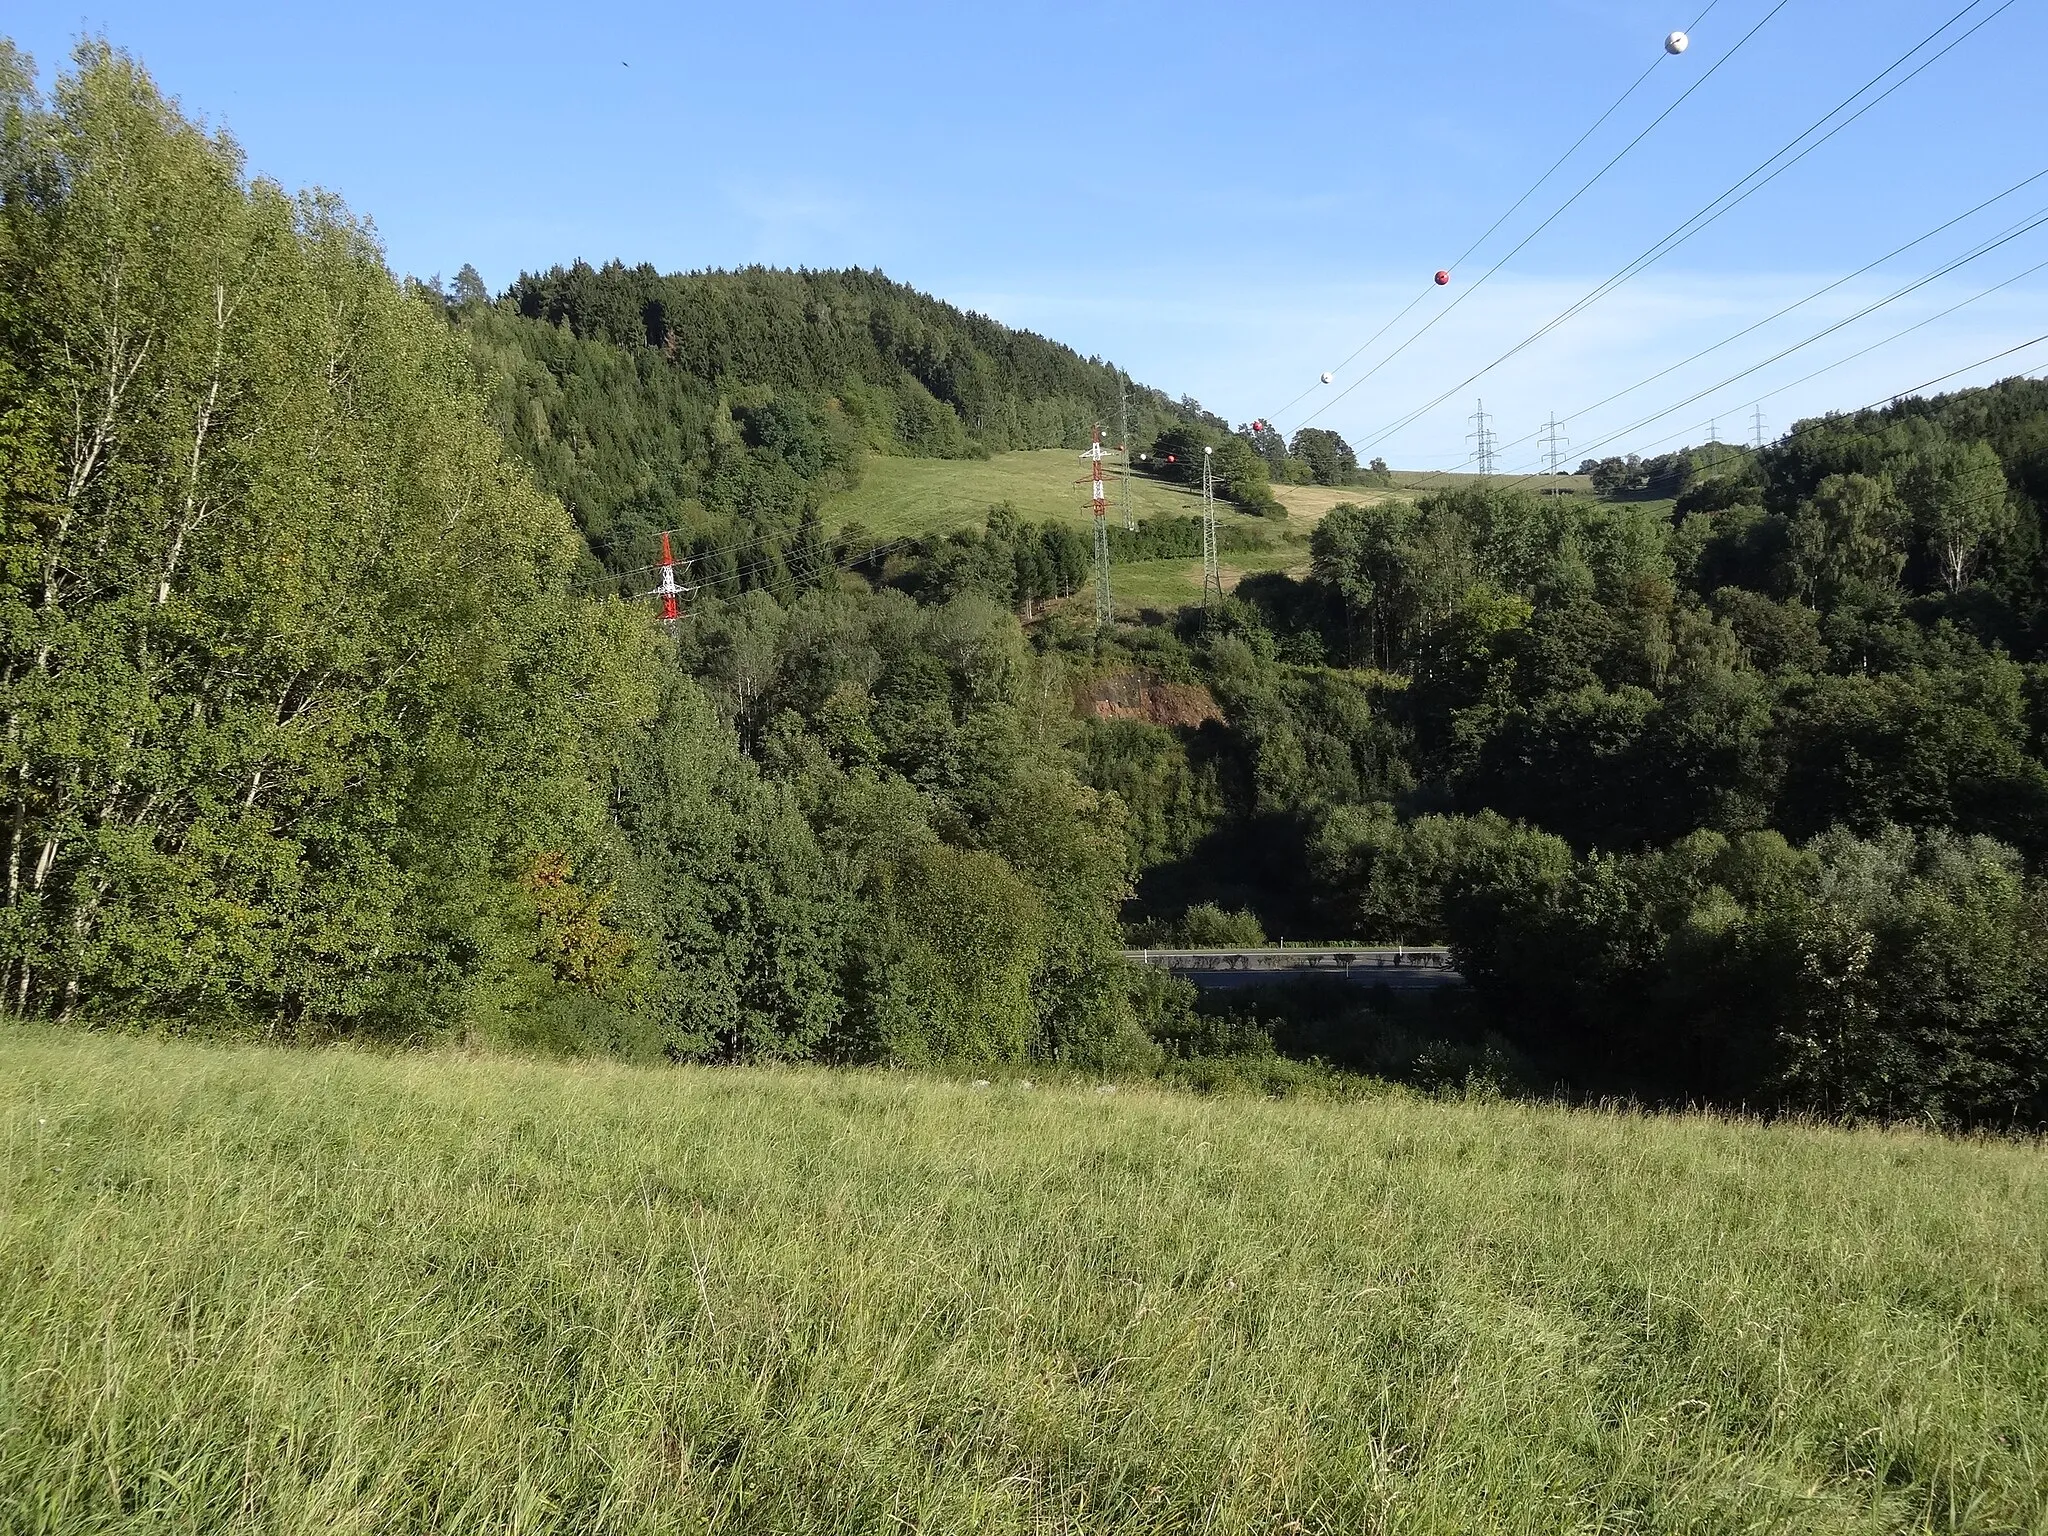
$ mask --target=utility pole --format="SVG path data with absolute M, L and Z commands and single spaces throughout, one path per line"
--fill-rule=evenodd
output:
M 1091 505 L 1093 521 L 1096 592 L 1096 623 L 1098 631 L 1109 629 L 1113 620 L 1105 493 L 1103 477 L 1103 449 L 1099 423 L 1095 428 L 1088 456 L 1091 462 Z
M 1764 445 L 1764 416 L 1759 402 L 1753 410 L 1753 424 L 1754 446 L 1759 452 Z
M 1136 522 L 1131 490 L 1132 456 L 1129 404 L 1125 377 L 1119 369 L 1120 445 L 1123 456 L 1123 469 L 1120 494 L 1123 525 L 1127 531 L 1136 532 Z
M 1559 432 L 1559 425 L 1553 411 L 1550 416 L 1543 436 L 1544 458 L 1549 473 L 1556 476 L 1561 470 L 1569 444 L 1568 439 Z
M 1491 476 L 1494 467 L 1495 435 L 1490 426 L 1490 417 L 1483 409 L 1483 400 L 1477 400 L 1475 414 L 1471 419 L 1475 425 L 1475 431 L 1467 437 L 1475 442 L 1474 458 L 1478 474 L 1483 477 Z
M 1217 549 L 1213 462 L 1213 448 L 1205 446 L 1202 470 L 1202 547 L 1203 569 L 1202 601 L 1206 609 L 1221 600 L 1223 595 Z

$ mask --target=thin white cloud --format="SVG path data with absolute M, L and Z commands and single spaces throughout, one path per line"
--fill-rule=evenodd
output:
M 1475 401 L 1483 399 L 1503 444 L 1531 435 L 1553 410 L 1581 445 L 1621 434 L 1607 451 L 1628 451 L 1719 419 L 1724 440 L 1765 394 L 1768 432 L 1801 416 L 1862 405 L 2039 332 L 2048 274 L 2028 279 L 1787 390 L 1782 387 L 1943 310 L 2040 259 L 2010 254 L 2001 266 L 1990 259 L 1894 303 L 1658 421 L 1635 424 L 1860 310 L 1910 280 L 1910 274 L 1881 272 L 1857 280 L 1606 406 L 1594 404 L 1816 290 L 1832 278 L 1810 273 L 1726 276 L 1665 272 L 1625 286 L 1371 448 L 1397 464 L 1444 465 L 1463 459 Z M 1016 289 L 961 296 L 971 306 L 1116 360 L 1144 381 L 1192 394 L 1234 421 L 1271 413 L 1289 431 L 1327 401 L 1317 424 L 1334 427 L 1362 449 L 1416 408 L 1454 386 L 1590 290 L 1596 278 L 1497 278 L 1341 400 L 1334 398 L 1438 307 L 1434 295 L 1327 387 L 1314 382 L 1415 295 L 1412 286 L 1366 284 L 1262 292 L 1214 282 L 1170 282 L 1153 273 L 1078 296 Z M 2029 366 L 2024 353 L 2003 367 L 2008 374 Z

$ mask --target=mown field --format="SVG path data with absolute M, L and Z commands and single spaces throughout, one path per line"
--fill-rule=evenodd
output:
M 1201 601 L 1201 561 L 1197 559 L 1171 559 L 1129 562 L 1112 567 L 1112 596 L 1120 616 L 1129 617 L 1134 610 L 1149 608 L 1168 611 Z M 1260 550 L 1229 550 L 1218 558 L 1225 591 L 1233 590 L 1244 575 L 1280 569 L 1298 577 L 1307 574 L 1310 556 L 1306 543 L 1297 537 L 1291 542 L 1279 542 Z M 1085 609 L 1092 606 L 1092 592 L 1086 590 L 1065 601 Z
M 149 1043 L 6 1028 L 0 1060 L 0 1527 L 10 1532 L 156 1531 L 1299 1532 L 2042 1532 L 2048 1516 L 2048 1178 L 2037 1146 L 1380 1096 L 1348 1104 L 1215 1099 L 820 1072 L 677 1070 Z
M 866 461 L 860 487 L 831 497 L 822 512 L 827 528 L 835 532 L 852 522 L 885 539 L 982 527 L 989 506 L 1007 500 L 1027 522 L 1062 521 L 1081 528 L 1090 523 L 1085 464 L 1070 449 L 998 454 L 987 460 L 939 460 L 872 456 Z M 1305 575 L 1308 566 L 1307 531 L 1339 499 L 1319 488 L 1277 488 L 1292 516 L 1281 525 L 1247 516 L 1219 503 L 1219 522 L 1246 530 L 1266 544 L 1265 549 L 1228 551 L 1223 560 L 1226 588 L 1244 574 L 1277 569 Z M 1169 610 L 1201 599 L 1201 561 L 1180 559 L 1131 562 L 1114 567 L 1112 590 L 1120 612 L 1148 607 Z M 1133 480 L 1134 513 L 1137 517 L 1198 515 L 1200 496 L 1156 480 Z M 1121 519 L 1121 507 L 1113 471 L 1110 480 L 1110 516 Z M 1386 492 L 1352 492 L 1349 499 L 1370 499 Z M 1069 600 L 1084 607 L 1093 603 L 1091 592 Z
M 1090 521 L 1088 467 L 1074 450 L 1050 449 L 997 454 L 988 459 L 942 460 L 869 455 L 864 461 L 860 485 L 830 498 L 823 509 L 823 521 L 830 532 L 852 521 L 885 538 L 982 527 L 989 506 L 1007 500 L 1027 522 L 1062 521 L 1083 527 Z M 1136 516 L 1199 514 L 1200 496 L 1160 481 L 1138 478 L 1131 485 Z M 1111 516 L 1121 516 L 1114 468 L 1107 468 Z M 1225 519 L 1257 524 L 1233 511 L 1223 511 Z
M 855 521 L 876 535 L 894 537 L 981 527 L 990 505 L 1007 500 L 1027 522 L 1062 521 L 1081 528 L 1091 521 L 1087 465 L 1074 450 L 1050 449 L 997 454 L 986 460 L 941 460 L 870 455 L 864 462 L 860 486 L 829 498 L 822 515 L 829 531 Z M 1201 496 L 1176 485 L 1140 477 L 1131 482 L 1135 517 L 1199 515 Z M 1218 503 L 1219 521 L 1265 535 L 1278 531 L 1264 520 L 1244 515 L 1225 502 Z M 1122 517 L 1116 469 L 1106 469 L 1111 517 Z M 1293 494 L 1298 488 L 1322 496 L 1321 489 L 1281 487 L 1276 491 L 1293 511 Z M 1309 521 L 1328 508 L 1318 504 Z M 1369 499 L 1369 493 L 1354 493 L 1350 499 Z

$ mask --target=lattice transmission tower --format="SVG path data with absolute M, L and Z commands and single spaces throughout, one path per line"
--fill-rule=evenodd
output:
M 1473 457 L 1479 475 L 1484 477 L 1493 474 L 1496 445 L 1496 436 L 1491 427 L 1491 417 L 1484 411 L 1483 400 L 1477 400 L 1473 420 L 1475 431 L 1467 436 L 1475 445 Z
M 1765 419 L 1759 402 L 1753 410 L 1752 419 L 1754 447 L 1759 450 L 1763 449 L 1764 443 Z
M 1096 626 L 1099 631 L 1111 627 L 1114 615 L 1111 587 L 1105 490 L 1103 476 L 1103 450 L 1101 429 L 1099 423 L 1094 430 L 1091 446 L 1086 456 L 1091 462 L 1091 506 L 1093 522 Z
M 1202 600 L 1206 609 L 1223 598 L 1217 547 L 1217 531 L 1215 501 L 1215 477 L 1213 471 L 1213 449 L 1205 446 L 1202 469 L 1202 557 L 1203 561 Z
M 1569 448 L 1569 439 L 1561 433 L 1554 411 L 1549 418 L 1542 438 L 1544 462 L 1549 473 L 1554 475 L 1560 473 L 1567 460 Z

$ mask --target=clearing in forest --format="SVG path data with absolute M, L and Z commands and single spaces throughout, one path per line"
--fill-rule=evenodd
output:
M 860 486 L 828 498 L 821 517 L 829 534 L 848 523 L 857 523 L 884 539 L 981 528 L 990 506 L 1007 500 L 1023 520 L 1040 523 L 1055 520 L 1085 527 L 1090 521 L 1088 469 L 1076 450 L 1044 449 L 996 454 L 987 459 L 950 460 L 869 455 L 864 460 Z M 1136 517 L 1200 515 L 1201 496 L 1182 487 L 1141 476 L 1131 482 Z M 1270 525 L 1219 502 L 1219 519 L 1278 535 L 1285 525 Z M 1114 469 L 1107 471 L 1111 518 L 1120 518 L 1119 490 Z

